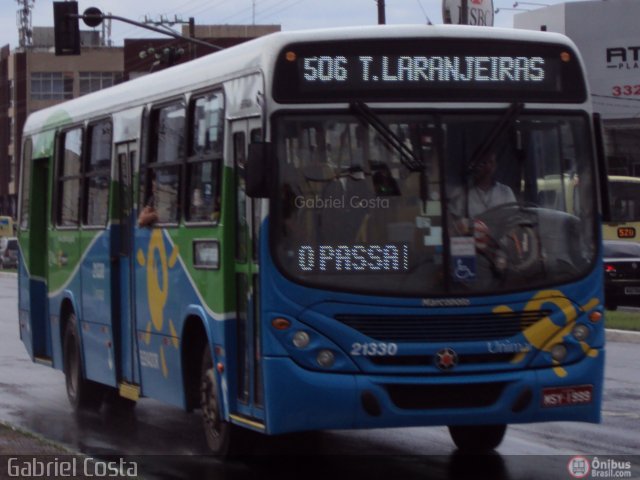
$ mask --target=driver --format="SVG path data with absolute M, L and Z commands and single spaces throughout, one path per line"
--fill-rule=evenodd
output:
M 510 187 L 495 180 L 494 176 L 497 165 L 496 152 L 490 152 L 478 161 L 472 173 L 472 185 L 466 192 L 462 189 L 456 189 L 451 197 L 450 206 L 451 212 L 458 218 L 463 218 L 467 217 L 474 218 L 486 211 L 490 209 L 504 204 L 516 202 L 515 196 Z

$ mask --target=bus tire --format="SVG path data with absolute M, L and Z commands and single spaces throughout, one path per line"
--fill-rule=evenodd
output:
M 200 386 L 200 405 L 202 412 L 204 431 L 208 448 L 215 455 L 225 457 L 237 454 L 240 441 L 239 437 L 242 433 L 239 428 L 229 422 L 225 421 L 222 414 L 222 408 L 217 379 L 210 348 L 208 344 L 204 349 L 201 367 Z
M 77 320 L 75 314 L 71 313 L 68 318 L 67 325 L 65 330 L 63 348 L 63 365 L 65 377 L 66 390 L 69 401 L 75 411 L 84 410 L 97 410 L 101 405 L 103 397 L 103 389 L 101 385 L 95 382 L 85 379 L 83 375 L 82 360 L 77 325 Z
M 487 452 L 493 450 L 499 446 L 503 439 L 508 425 L 502 424 L 500 425 L 449 426 L 449 432 L 455 444 L 460 451 L 478 453 Z

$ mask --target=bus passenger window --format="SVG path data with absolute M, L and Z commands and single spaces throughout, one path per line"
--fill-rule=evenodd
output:
M 111 158 L 112 125 L 110 121 L 103 121 L 89 127 L 89 151 L 85 163 L 84 174 L 85 178 L 84 185 L 84 201 L 83 224 L 90 225 L 103 226 L 107 223 Z
M 27 229 L 29 226 L 29 215 L 31 175 L 31 169 L 33 146 L 31 138 L 27 138 L 24 144 L 23 153 L 22 170 L 23 168 L 22 177 L 22 193 L 20 197 L 20 229 Z
M 144 201 L 143 206 L 152 206 L 155 210 L 159 223 L 177 223 L 179 219 L 179 197 L 181 177 L 181 168 L 185 154 L 185 125 L 186 113 L 183 104 L 174 104 L 152 111 L 150 134 L 150 149 L 151 153 L 146 168 L 149 172 L 146 176 Z M 154 205 L 148 205 L 151 198 Z M 155 185 L 151 182 L 152 177 L 155 181 Z
M 58 225 L 65 226 L 78 226 L 79 221 L 80 191 L 80 171 L 82 144 L 82 128 L 78 128 L 61 133 L 61 138 L 58 165 L 58 199 L 56 217 Z
M 190 112 L 191 119 L 190 123 L 191 129 L 189 136 L 190 140 L 188 159 L 187 180 L 187 196 L 186 219 L 192 222 L 209 222 L 218 223 L 220 215 L 220 181 L 222 161 L 224 130 L 224 100 L 221 92 L 212 92 L 196 99 L 192 102 Z

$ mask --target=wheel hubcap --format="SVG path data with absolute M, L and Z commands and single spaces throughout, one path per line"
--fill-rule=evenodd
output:
M 76 353 L 75 344 L 71 343 L 69 347 L 68 356 L 68 370 L 69 374 L 67 384 L 68 392 L 71 397 L 75 398 L 77 390 L 78 382 L 79 365 L 76 359 Z
M 201 390 L 201 405 L 203 413 L 203 418 L 209 434 L 217 440 L 220 436 L 220 421 L 218 403 L 215 388 L 214 373 L 212 368 L 206 371 L 205 374 Z

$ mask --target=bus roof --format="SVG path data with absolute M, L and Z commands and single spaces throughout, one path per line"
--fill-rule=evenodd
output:
M 375 26 L 353 27 L 273 33 L 152 74 L 148 75 L 35 112 L 29 116 L 24 128 L 24 134 L 28 135 L 42 130 L 56 128 L 99 116 L 179 95 L 186 92 L 208 87 L 251 72 L 263 72 L 269 77 L 273 70 L 277 54 L 288 44 L 299 42 L 343 40 L 399 38 L 464 38 L 484 41 L 488 39 L 525 41 L 530 42 L 568 45 L 578 55 L 578 50 L 569 38 L 557 33 L 489 27 L 442 25 L 377 25 Z

